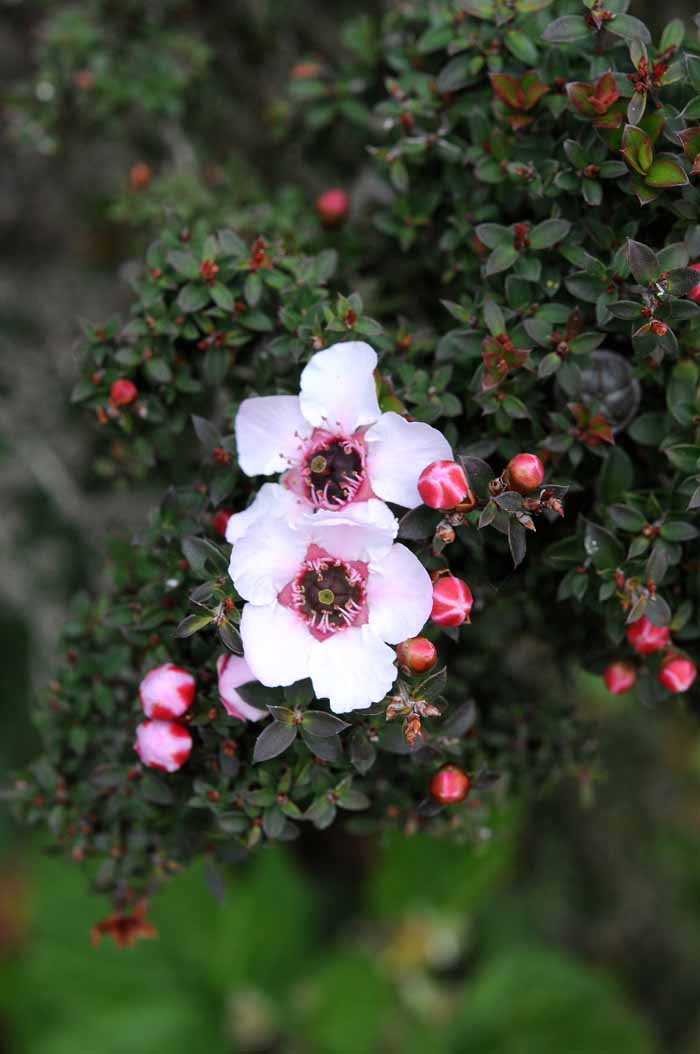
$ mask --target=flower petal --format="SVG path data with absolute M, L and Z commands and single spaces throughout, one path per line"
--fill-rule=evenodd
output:
M 226 539 L 231 545 L 236 542 L 256 523 L 270 516 L 294 522 L 308 507 L 287 488 L 275 483 L 266 483 L 260 489 L 252 503 L 243 511 L 230 516 L 226 529 Z
M 381 501 L 371 499 L 367 501 L 352 504 L 339 512 L 320 511 L 304 518 L 302 529 L 308 533 L 309 539 L 330 553 L 343 559 L 369 562 L 381 559 L 388 554 L 398 530 L 398 522 L 389 508 Z
M 370 569 L 367 586 L 368 624 L 380 639 L 391 644 L 396 644 L 418 634 L 430 616 L 433 600 L 433 590 L 429 574 L 414 554 L 402 544 L 395 544 L 385 559 Z
M 298 396 L 279 395 L 248 398 L 241 403 L 235 419 L 235 430 L 240 468 L 249 476 L 271 474 L 284 471 L 299 459 L 302 442 L 309 436 L 311 431 L 301 412 Z
M 298 531 L 283 518 L 271 517 L 258 521 L 234 544 L 229 565 L 229 573 L 237 590 L 243 598 L 256 604 L 267 604 L 275 600 L 280 591 L 294 578 L 302 562 L 308 546 L 308 541 L 303 531 Z
M 435 460 L 452 459 L 452 451 L 445 437 L 436 429 L 422 422 L 409 422 L 394 412 L 386 412 L 365 434 L 368 451 L 367 462 L 372 489 L 379 498 L 410 508 L 416 507 L 422 503 L 417 487 L 418 478 L 423 469 Z
M 311 650 L 309 670 L 316 698 L 328 698 L 331 709 L 337 714 L 364 708 L 384 698 L 396 679 L 395 653 L 373 633 L 369 626 L 361 626 L 341 631 L 324 641 L 314 641 Z
M 346 435 L 352 435 L 358 428 L 374 423 L 380 416 L 373 373 L 377 363 L 376 352 L 367 343 L 351 341 L 334 345 L 315 354 L 302 372 L 300 390 L 301 411 L 308 422 L 313 425 L 339 431 Z
M 309 676 L 309 657 L 313 640 L 306 626 L 293 611 L 283 607 L 276 602 L 260 606 L 246 604 L 243 609 L 240 627 L 246 660 L 256 679 L 266 686 L 286 686 Z
M 238 694 L 237 689 L 256 680 L 254 675 L 244 657 L 236 656 L 228 653 L 217 658 L 218 683 L 219 693 L 223 706 L 229 715 L 244 720 L 258 721 L 268 716 L 267 712 L 249 704 Z

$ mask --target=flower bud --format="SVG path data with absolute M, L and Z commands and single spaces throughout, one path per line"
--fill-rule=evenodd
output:
M 631 689 L 634 685 L 636 681 L 636 672 L 633 666 L 628 663 L 618 661 L 608 665 L 605 670 L 603 676 L 606 687 L 608 691 L 614 694 L 621 694 Z
M 214 530 L 224 538 L 226 535 L 226 531 L 229 520 L 234 510 L 223 506 L 222 508 L 218 509 L 212 517 L 211 523 Z
M 664 648 L 670 641 L 670 631 L 668 626 L 659 627 L 653 624 L 645 615 L 627 626 L 627 639 L 632 648 L 640 654 L 650 654 Z
M 451 509 L 460 504 L 466 497 L 468 490 L 468 482 L 463 469 L 457 462 L 449 460 L 438 460 L 426 466 L 420 474 L 417 485 L 418 492 L 425 505 L 437 509 Z
M 349 209 L 349 197 L 343 188 L 331 188 L 320 194 L 315 203 L 315 208 L 323 225 L 328 228 L 338 226 L 344 219 Z
M 195 693 L 195 678 L 184 669 L 172 663 L 166 663 L 150 670 L 139 684 L 139 698 L 146 717 L 165 721 L 181 717 L 192 704 Z
M 132 191 L 139 191 L 146 188 L 150 183 L 152 179 L 152 171 L 149 165 L 144 162 L 137 162 L 131 168 L 129 174 L 129 186 Z
M 137 726 L 134 748 L 142 763 L 146 766 L 168 772 L 177 771 L 188 759 L 192 746 L 192 738 L 188 730 L 176 721 L 148 720 Z
M 447 764 L 438 770 L 433 776 L 430 782 L 429 791 L 434 800 L 443 805 L 455 804 L 465 800 L 470 788 L 470 780 L 466 773 L 455 764 Z
M 663 660 L 659 671 L 658 678 L 659 683 L 669 691 L 675 694 L 687 691 L 696 679 L 697 671 L 695 663 L 687 657 L 677 653 L 670 653 Z
M 228 653 L 217 658 L 218 684 L 219 693 L 223 706 L 229 715 L 242 720 L 258 721 L 267 716 L 266 712 L 255 707 L 245 701 L 236 690 L 256 680 L 245 659 Z
M 113 404 L 117 406 L 124 406 L 130 404 L 136 399 L 138 392 L 136 385 L 128 379 L 122 378 L 113 382 L 110 389 L 110 397 Z
M 398 645 L 396 649 L 399 666 L 405 673 L 416 674 L 428 671 L 437 663 L 437 651 L 435 645 L 425 637 L 420 636 L 407 639 Z
M 686 295 L 691 299 L 697 303 L 700 302 L 700 282 L 692 287 Z M 690 268 L 700 272 L 700 262 L 688 265 Z
M 544 467 L 540 458 L 536 455 L 528 453 L 519 453 L 511 459 L 503 475 L 510 488 L 522 494 L 526 494 L 540 486 L 544 479 Z
M 468 585 L 461 579 L 448 575 L 437 579 L 433 586 L 433 604 L 430 618 L 436 623 L 445 626 L 458 626 L 465 622 L 470 622 L 470 613 L 473 602 L 472 594 Z

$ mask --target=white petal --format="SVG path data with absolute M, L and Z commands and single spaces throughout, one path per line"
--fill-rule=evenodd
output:
M 368 447 L 368 466 L 371 485 L 375 494 L 384 500 L 410 508 L 416 507 L 422 503 L 417 487 L 418 478 L 423 469 L 433 461 L 452 458 L 452 451 L 445 437 L 436 429 L 422 422 L 409 422 L 393 411 L 381 415 L 379 421 L 368 430 L 365 437 Z
M 351 341 L 334 345 L 315 354 L 302 372 L 300 388 L 300 404 L 303 415 L 310 424 L 333 430 L 337 428 L 348 436 L 361 427 L 377 421 L 380 415 L 373 372 L 377 363 L 376 352 L 367 343 Z
M 240 627 L 246 660 L 257 680 L 269 687 L 282 685 L 286 686 L 309 676 L 309 657 L 313 640 L 306 626 L 293 611 L 280 605 L 276 602 L 261 606 L 246 604 L 243 609 Z
M 386 505 L 375 498 L 364 502 L 357 502 L 336 513 L 321 511 L 305 518 L 303 527 L 310 539 L 330 553 L 343 559 L 370 562 L 382 559 L 389 551 L 398 530 L 398 521 Z
M 253 502 L 242 512 L 233 514 L 229 519 L 226 530 L 226 540 L 232 544 L 238 541 L 253 524 L 270 516 L 283 519 L 290 523 L 294 522 L 307 508 L 304 502 L 285 487 L 279 484 L 266 483 L 260 489 Z
M 364 708 L 383 699 L 395 681 L 397 674 L 394 652 L 374 634 L 370 627 L 366 625 L 341 631 L 322 642 L 314 640 L 311 651 L 309 672 L 317 698 L 328 698 L 332 710 L 337 714 Z
M 235 430 L 240 468 L 248 475 L 267 475 L 283 471 L 299 460 L 302 441 L 309 436 L 311 430 L 301 413 L 298 396 L 286 395 L 247 398 L 242 402 L 236 415 Z
M 428 573 L 415 555 L 402 544 L 395 544 L 385 559 L 370 569 L 367 586 L 367 594 L 369 613 L 369 625 L 379 638 L 392 644 L 396 644 L 419 633 L 430 616 L 433 600 L 432 584 Z
M 237 590 L 243 598 L 257 604 L 267 604 L 276 599 L 280 591 L 294 578 L 302 563 L 309 544 L 303 532 L 296 530 L 283 519 L 271 517 L 256 522 L 233 547 L 229 567 L 229 573 Z

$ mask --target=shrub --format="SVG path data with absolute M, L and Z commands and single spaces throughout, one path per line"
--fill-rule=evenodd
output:
M 372 62 L 296 73 L 291 90 L 312 158 L 330 120 L 355 120 L 349 139 L 366 120 L 373 170 L 365 195 L 358 161 L 353 207 L 341 227 L 324 230 L 313 212 L 313 194 L 274 199 L 265 213 L 266 228 L 221 229 L 218 211 L 189 230 L 167 229 L 149 251 L 135 289 L 131 319 L 89 328 L 75 398 L 98 417 L 101 473 L 124 480 L 156 473 L 169 490 L 134 548 L 120 540 L 110 546 L 113 585 L 99 598 L 81 597 L 65 630 L 67 655 L 39 717 L 46 753 L 16 785 L 14 793 L 29 821 L 47 821 L 55 839 L 75 859 L 92 864 L 94 880 L 122 908 L 149 892 L 195 854 L 235 861 L 260 842 L 293 839 L 305 820 L 325 829 L 346 809 L 356 830 L 423 829 L 466 841 L 483 838 L 492 802 L 505 794 L 542 788 L 566 774 L 588 791 L 594 769 L 592 729 L 578 716 L 571 684 L 581 667 L 596 674 L 617 659 L 634 664 L 638 697 L 650 705 L 668 700 L 670 678 L 657 676 L 678 651 L 696 659 L 700 627 L 697 511 L 700 507 L 699 274 L 698 192 L 700 55 L 674 20 L 657 43 L 623 4 L 466 0 L 459 4 L 405 3 L 385 16 Z M 400 515 L 399 535 L 434 576 L 466 579 L 474 604 L 469 625 L 429 624 L 441 663 L 427 674 L 400 674 L 387 699 L 334 720 L 304 680 L 284 688 L 244 685 L 239 698 L 271 715 L 263 730 L 224 711 L 217 697 L 217 657 L 240 653 L 241 598 L 227 574 L 229 547 L 221 540 L 228 514 L 245 508 L 253 488 L 238 469 L 232 421 L 244 397 L 297 392 L 300 368 L 319 350 L 345 340 L 369 342 L 381 355 L 376 380 L 380 408 L 437 427 L 447 438 L 470 486 L 466 501 L 450 511 L 421 506 Z M 158 776 L 138 764 L 132 745 L 141 676 L 168 661 L 194 673 L 198 691 L 187 724 L 195 745 L 178 773 Z M 430 779 L 447 762 L 460 766 L 472 781 L 464 803 L 443 806 L 429 796 Z M 669 630 L 654 651 L 634 647 L 642 619 Z M 130 381 L 137 394 L 123 402 L 111 390 L 116 381 Z

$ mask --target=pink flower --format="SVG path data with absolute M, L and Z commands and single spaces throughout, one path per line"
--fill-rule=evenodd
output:
M 603 674 L 604 682 L 608 691 L 614 694 L 621 694 L 626 692 L 632 688 L 636 682 L 636 672 L 633 666 L 626 662 L 618 661 L 610 664 L 606 667 Z
M 184 669 L 172 663 L 167 663 L 150 670 L 139 684 L 139 698 L 146 717 L 164 720 L 174 719 L 182 716 L 192 704 L 195 692 L 195 678 Z
M 148 720 L 137 725 L 134 749 L 144 765 L 171 773 L 182 767 L 189 757 L 192 746 L 192 739 L 188 730 L 176 721 Z
M 403 545 L 393 544 L 398 524 L 387 506 L 375 499 L 347 506 L 342 512 L 305 513 L 291 524 L 282 511 L 257 521 L 234 546 L 229 570 L 237 590 L 247 602 L 242 611 L 241 630 L 246 660 L 254 676 L 265 686 L 289 685 L 310 676 L 316 698 L 327 698 L 333 711 L 341 713 L 370 706 L 384 698 L 396 679 L 395 653 L 390 646 L 418 633 L 428 618 L 432 604 L 431 578 L 417 558 Z
M 246 702 L 236 690 L 256 680 L 244 657 L 235 656 L 230 653 L 217 658 L 218 685 L 221 702 L 229 715 L 244 720 L 258 721 L 268 716 L 266 712 L 255 707 Z
M 452 458 L 449 444 L 439 431 L 422 422 L 409 422 L 394 412 L 382 413 L 378 404 L 374 374 L 378 359 L 373 349 L 364 342 L 342 342 L 315 354 L 302 372 L 299 396 L 280 395 L 248 398 L 240 404 L 235 425 L 239 462 L 243 471 L 250 476 L 283 473 L 282 483 L 312 509 L 340 510 L 355 502 L 364 502 L 373 497 L 411 508 L 422 503 L 416 484 L 423 468 L 435 460 Z

